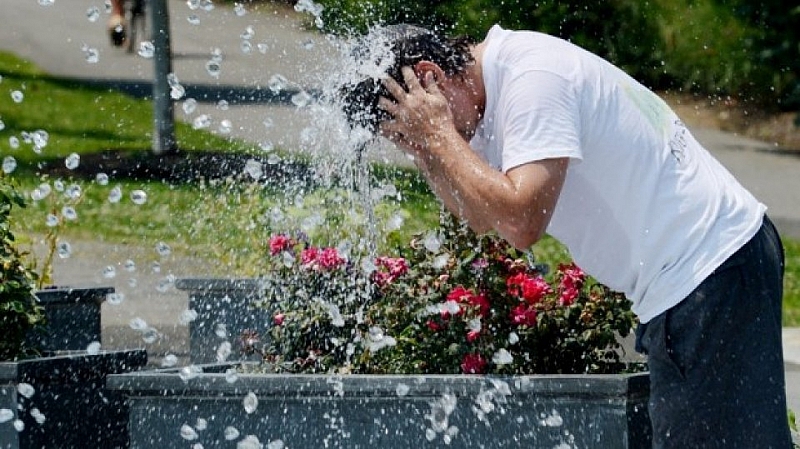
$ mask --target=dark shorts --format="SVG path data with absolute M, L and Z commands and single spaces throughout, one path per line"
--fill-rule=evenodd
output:
M 653 428 L 653 448 L 792 448 L 788 425 L 781 337 L 781 313 L 784 260 L 782 243 L 772 223 L 766 217 L 760 231 L 743 247 L 719 267 L 696 289 L 679 304 L 637 328 L 637 350 L 648 355 L 651 385 L 649 410 Z

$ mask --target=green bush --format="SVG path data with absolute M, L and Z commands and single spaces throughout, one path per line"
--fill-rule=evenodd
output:
M 540 31 L 567 39 L 609 60 L 652 88 L 659 89 L 674 88 L 716 96 L 730 96 L 772 108 L 791 109 L 800 105 L 800 6 L 788 6 L 777 0 L 762 1 L 757 4 L 748 0 L 616 0 L 589 2 L 574 0 L 510 0 L 499 2 L 488 0 L 436 0 L 432 1 L 366 0 L 320 0 L 325 7 L 323 18 L 329 31 L 346 34 L 363 32 L 370 24 L 408 22 L 480 39 L 495 22 L 507 28 Z
M 25 254 L 18 249 L 11 227 L 9 217 L 13 207 L 24 207 L 26 202 L 8 178 L 0 174 L 0 328 L 2 332 L 0 339 L 0 360 L 14 360 L 36 351 L 25 344 L 26 336 L 35 326 L 43 321 L 43 311 L 37 304 L 33 291 L 37 274 L 24 264 Z

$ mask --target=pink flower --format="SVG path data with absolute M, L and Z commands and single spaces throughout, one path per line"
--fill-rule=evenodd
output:
M 330 270 L 334 269 L 339 267 L 345 263 L 345 259 L 340 256 L 336 248 L 326 248 L 317 254 L 317 259 L 319 264 L 323 269 Z
M 479 354 L 471 353 L 473 354 L 466 354 L 462 360 L 461 367 L 463 373 L 468 374 L 483 374 L 485 371 L 487 363 L 485 359 Z
M 525 304 L 521 304 L 512 309 L 511 314 L 511 319 L 512 323 L 518 326 L 522 326 L 522 325 L 531 327 L 536 325 L 537 313 L 536 309 L 529 305 Z
M 283 251 L 290 249 L 294 243 L 288 236 L 281 234 L 270 236 L 269 242 L 270 254 L 274 256 L 275 255 Z
M 278 314 L 274 315 L 273 320 L 274 325 L 279 326 L 283 324 L 285 319 L 285 314 L 281 313 L 276 313 Z
M 585 280 L 585 272 L 573 263 L 569 264 L 559 264 L 558 270 L 561 274 L 561 289 L 576 288 L 580 288 L 583 284 Z
M 317 260 L 319 253 L 319 249 L 315 247 L 308 247 L 303 249 L 301 253 L 301 260 L 302 264 L 307 266 L 314 265 Z
M 381 256 L 376 259 L 377 270 L 373 274 L 373 282 L 382 287 L 393 282 L 398 278 L 404 275 L 408 272 L 408 266 L 407 261 L 403 258 L 396 258 Z
M 467 341 L 471 343 L 478 339 L 480 336 L 480 331 L 478 330 L 471 330 L 467 333 L 466 337 Z

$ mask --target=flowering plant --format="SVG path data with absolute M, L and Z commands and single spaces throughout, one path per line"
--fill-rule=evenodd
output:
M 354 264 L 344 259 L 336 250 L 312 248 L 282 235 L 271 240 L 271 257 L 280 261 L 267 282 L 264 305 L 275 309 L 273 328 L 262 349 L 251 334 L 244 348 L 259 352 L 275 369 L 299 372 L 336 372 L 409 374 L 486 373 L 521 374 L 548 373 L 609 373 L 642 368 L 623 363 L 618 338 L 629 334 L 635 321 L 628 299 L 589 278 L 573 263 L 559 265 L 553 274 L 493 234 L 478 236 L 451 217 L 444 217 L 441 228 L 418 237 L 397 257 L 379 256 L 369 264 Z

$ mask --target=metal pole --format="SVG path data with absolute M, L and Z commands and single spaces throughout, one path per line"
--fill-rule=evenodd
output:
M 154 52 L 155 75 L 153 85 L 154 123 L 153 150 L 155 154 L 169 153 L 178 151 L 175 139 L 174 112 L 173 103 L 170 96 L 170 88 L 168 82 L 168 76 L 172 71 L 172 56 L 170 40 L 170 32 L 167 0 L 148 0 L 151 17 Z

